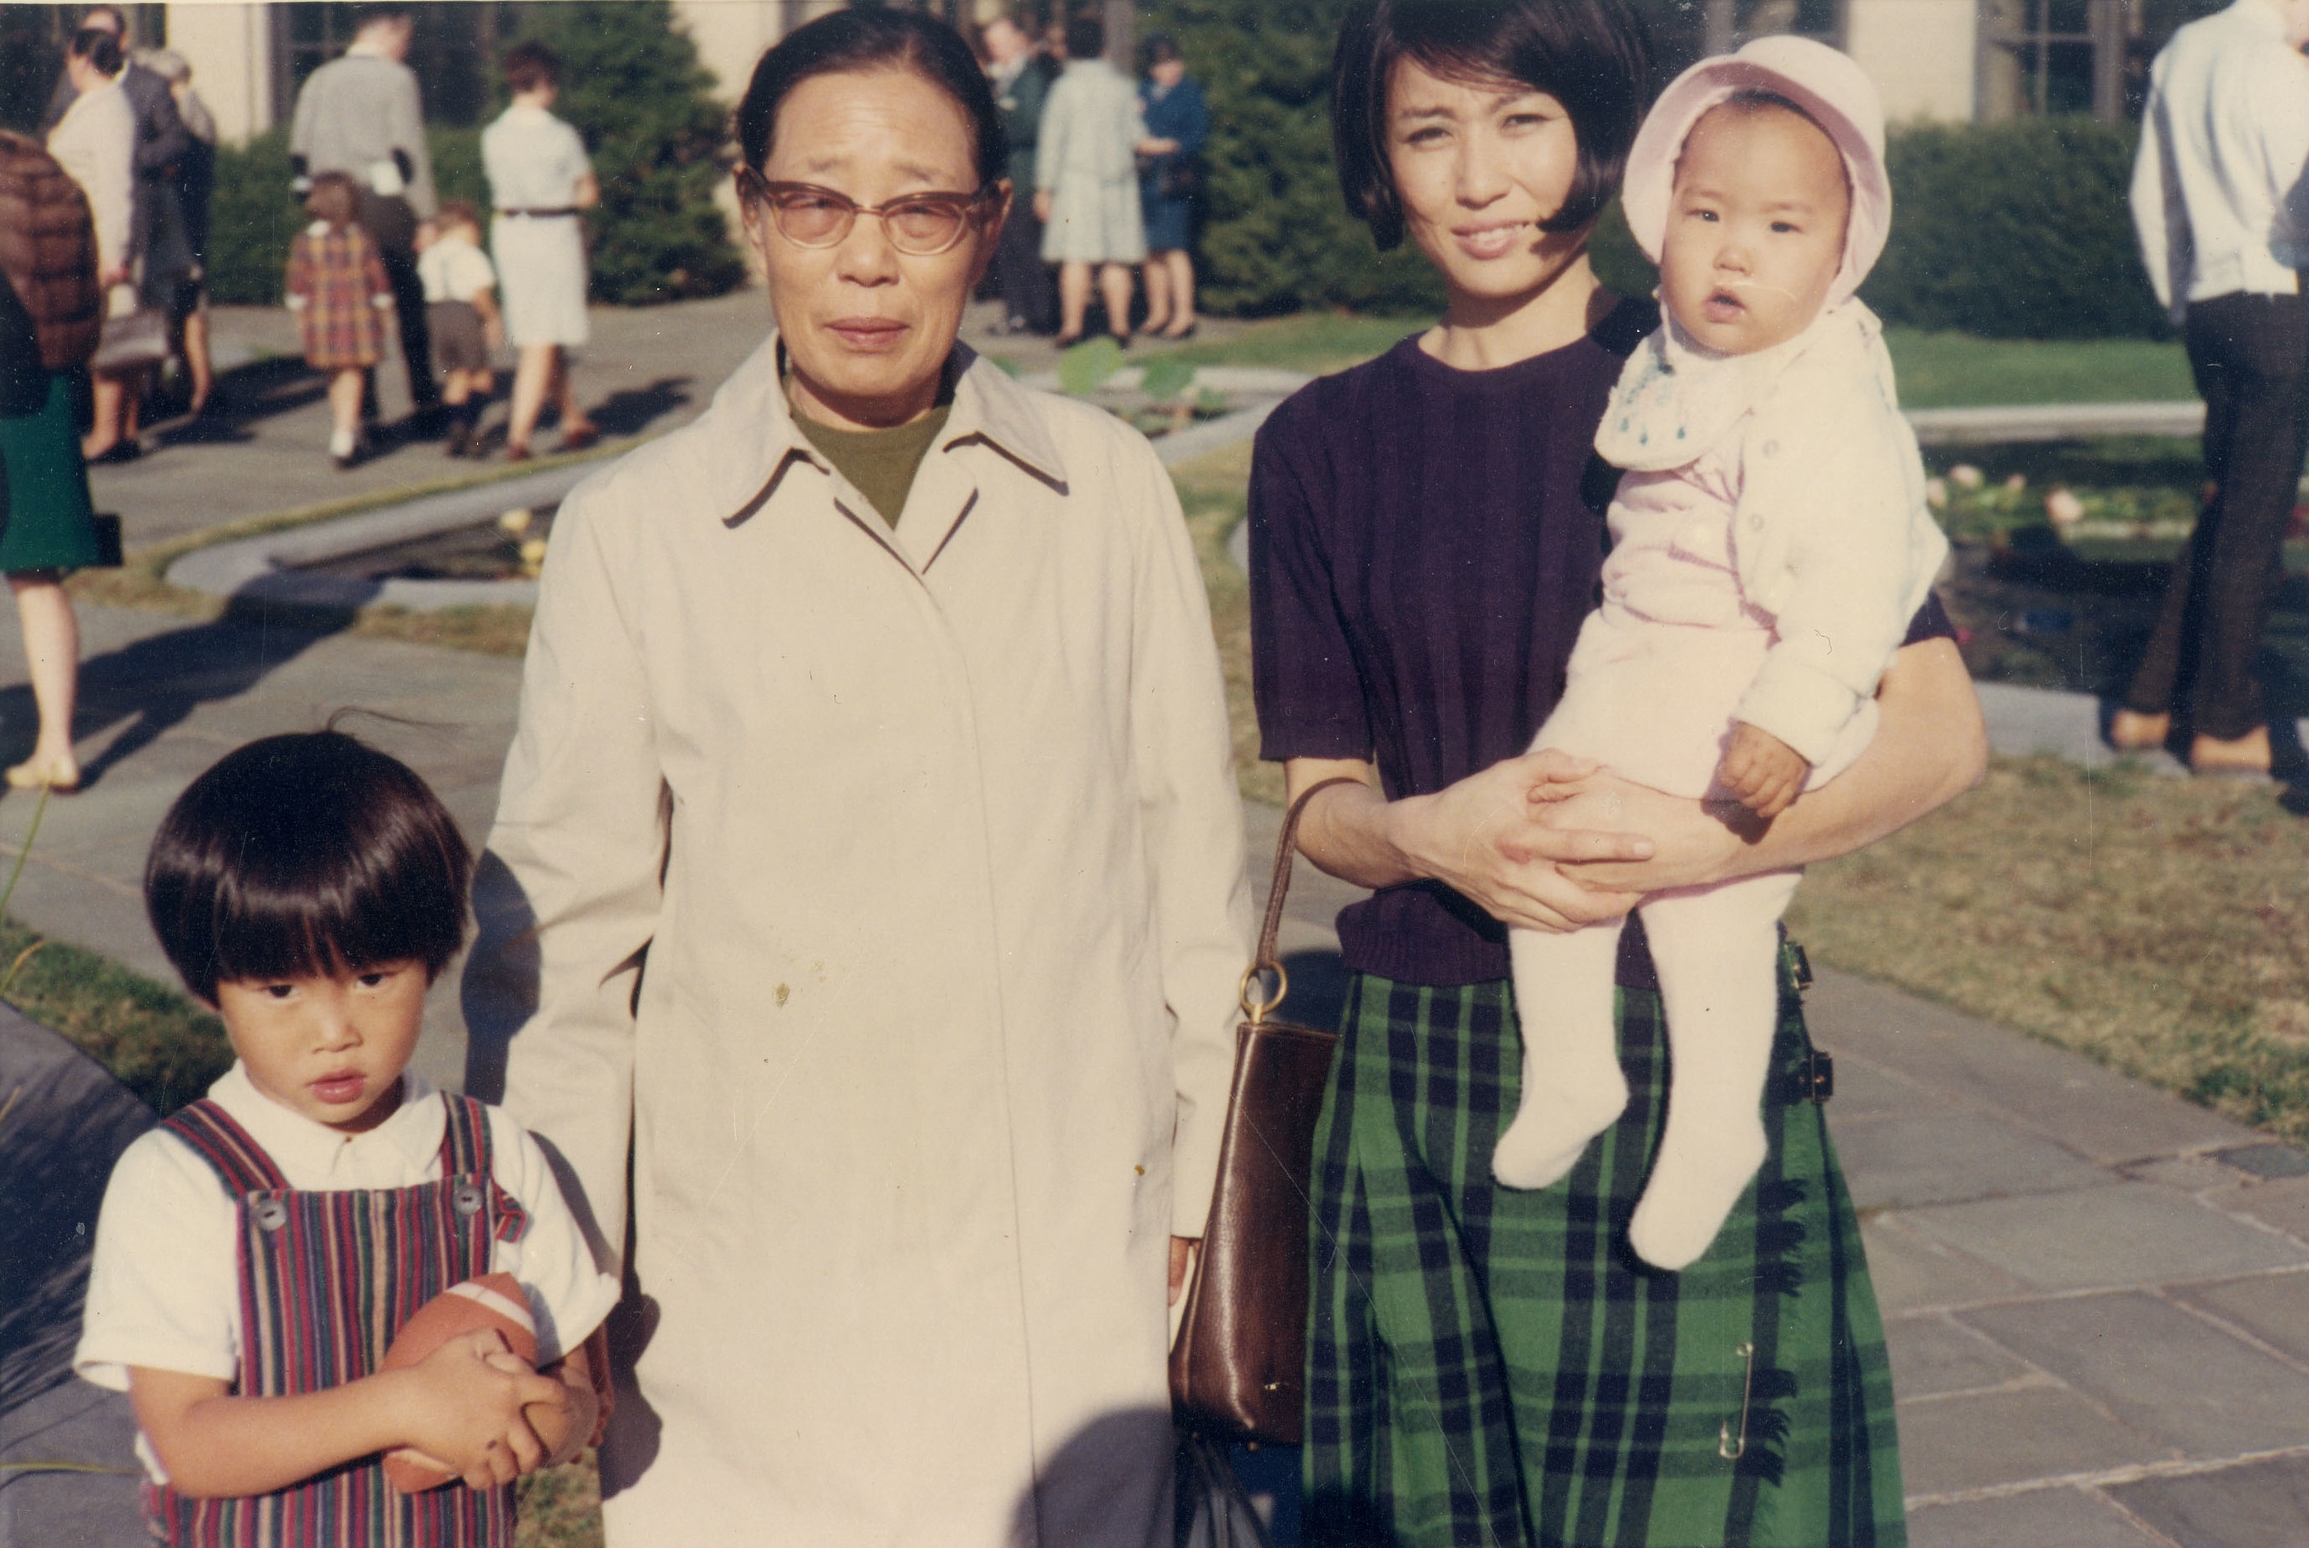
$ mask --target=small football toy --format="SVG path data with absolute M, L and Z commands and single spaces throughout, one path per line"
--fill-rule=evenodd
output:
M 492 1273 L 456 1284 L 418 1309 L 400 1328 L 381 1363 L 380 1371 L 416 1366 L 445 1344 L 462 1335 L 484 1330 L 498 1331 L 510 1352 L 534 1366 L 537 1350 L 535 1326 L 524 1290 L 511 1275 Z M 386 1454 L 383 1467 L 389 1484 L 404 1493 L 418 1493 L 452 1482 L 459 1476 L 412 1449 L 402 1448 Z

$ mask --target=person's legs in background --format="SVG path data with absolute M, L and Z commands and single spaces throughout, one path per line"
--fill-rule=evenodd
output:
M 2309 404 L 2309 297 L 2236 294 L 2192 304 L 2185 333 L 2193 371 L 2207 406 L 2205 465 L 2214 489 L 2189 544 L 2177 559 L 2155 629 L 2110 734 L 2120 748 L 2151 748 L 2166 740 L 2176 700 L 2187 700 L 2192 732 L 2190 765 L 2205 772 L 2267 771 L 2272 755 L 2254 668 L 2281 562 L 2283 537 L 2298 495 Z
M 1034 216 L 1030 194 L 1015 199 L 998 247 L 996 266 L 997 290 L 1005 308 L 1005 329 L 1048 335 L 1057 326 L 1050 274 L 1041 257 L 1043 223 Z
M 186 411 L 196 418 L 204 412 L 213 390 L 214 378 L 213 363 L 209 345 L 208 315 L 205 304 L 196 304 L 182 317 L 182 346 L 191 392 Z
M 1061 319 L 1057 341 L 1062 347 L 1081 341 L 1092 285 L 1092 267 L 1086 260 L 1066 260 L 1059 267 L 1059 288 Z
M 574 392 L 572 363 L 567 350 L 557 346 L 554 351 L 552 395 L 558 405 L 561 431 L 560 451 L 567 452 L 584 449 L 599 440 L 600 432 L 583 410 Z
M 1172 307 L 1172 292 L 1171 275 L 1166 253 L 1158 251 L 1150 254 L 1143 267 L 1143 279 L 1147 297 L 1147 312 L 1137 331 L 1143 335 L 1154 335 L 1162 332 L 1170 323 Z
M 1150 255 L 1147 271 L 1151 291 L 1157 272 L 1162 272 L 1170 294 L 1167 325 L 1164 330 L 1166 337 L 1181 338 L 1194 330 L 1197 321 L 1196 300 L 1196 278 L 1190 252 L 1181 248 Z
M 366 393 L 367 373 L 364 369 L 355 367 L 338 370 L 332 374 L 328 391 L 332 420 L 332 431 L 329 446 L 330 457 L 340 471 L 348 469 L 357 462 L 359 455 L 361 416 Z
M 1111 262 L 1100 265 L 1099 285 L 1107 313 L 1109 332 L 1127 347 L 1131 337 L 1130 310 L 1135 288 L 1132 267 L 1124 263 Z
M 559 408 L 562 428 L 562 450 L 573 451 L 595 443 L 600 433 L 577 403 L 566 356 L 560 345 L 520 345 L 512 390 L 506 449 L 507 460 L 522 460 L 531 455 L 531 440 L 546 401 L 553 400 Z
M 33 754 L 23 763 L 6 769 L 6 784 L 16 788 L 48 787 L 69 791 L 77 788 L 81 775 L 73 748 L 72 723 L 75 710 L 79 645 L 76 617 L 57 571 L 31 571 L 6 577 L 18 608 L 38 718 L 38 731 Z

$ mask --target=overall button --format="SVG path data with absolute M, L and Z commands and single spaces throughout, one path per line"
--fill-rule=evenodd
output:
M 459 1215 L 470 1218 L 481 1210 L 484 1200 L 481 1187 L 472 1181 L 457 1184 L 452 1195 L 454 1208 Z
M 285 1203 L 279 1198 L 256 1194 L 251 1195 L 252 1215 L 259 1227 L 268 1232 L 277 1231 L 287 1223 L 289 1213 Z

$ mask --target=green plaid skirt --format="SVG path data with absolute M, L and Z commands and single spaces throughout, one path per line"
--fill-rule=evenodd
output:
M 1306 1449 L 1307 1544 L 1544 1548 L 1899 1548 L 1906 1542 L 1890 1369 L 1855 1218 L 1819 1106 L 1798 1094 L 1811 1057 L 1790 952 L 1784 952 L 1782 1016 L 1764 1115 L 1771 1150 L 1709 1252 L 1680 1274 L 1651 1269 L 1632 1256 L 1625 1233 L 1665 1116 L 1667 1050 L 1657 993 L 1620 988 L 1620 1038 L 1631 1103 L 1563 1183 L 1532 1193 L 1498 1188 L 1489 1175 L 1494 1140 L 1517 1110 L 1521 1048 L 1506 981 L 1433 989 L 1357 976 L 1317 1138 Z

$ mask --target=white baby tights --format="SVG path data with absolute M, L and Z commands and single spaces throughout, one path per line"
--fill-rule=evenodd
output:
M 1791 871 L 1651 896 L 1639 905 L 1662 995 L 1671 1060 L 1667 1113 L 1658 1155 L 1630 1225 L 1630 1243 L 1642 1259 L 1663 1269 L 1682 1269 L 1705 1251 L 1765 1157 L 1766 1141 L 1758 1109 L 1779 1019 L 1778 922 L 1801 876 Z M 1502 1185 L 1529 1190 L 1549 1186 L 1571 1171 L 1592 1139 L 1620 1116 L 1629 1095 L 1616 1048 L 1614 970 L 1621 927 L 1617 921 L 1564 934 L 1511 930 L 1514 993 L 1525 1048 L 1518 1115 L 1496 1146 L 1492 1171 Z

